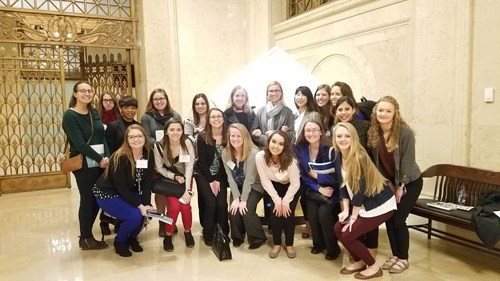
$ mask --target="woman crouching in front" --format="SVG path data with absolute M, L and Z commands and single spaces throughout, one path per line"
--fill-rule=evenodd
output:
M 382 269 L 378 266 L 367 248 L 358 238 L 391 218 L 396 209 L 396 199 L 386 180 L 380 173 L 360 143 L 356 130 L 349 122 L 339 122 L 333 130 L 333 140 L 335 148 L 342 155 L 340 163 L 341 167 L 337 167 L 339 182 L 343 182 L 340 193 L 344 210 L 339 215 L 339 221 L 334 228 L 335 234 L 354 259 L 354 263 L 349 264 L 340 271 L 341 274 L 348 274 L 357 273 L 353 276 L 358 279 L 368 279 L 384 275 Z M 353 203 L 350 217 L 349 215 L 349 202 Z
M 133 254 L 129 251 L 129 247 L 135 252 L 142 252 L 143 248 L 139 244 L 137 237 L 143 226 L 144 219 L 147 215 L 147 210 L 155 210 L 150 204 L 152 179 L 154 168 L 154 156 L 148 144 L 146 146 L 146 134 L 143 128 L 139 125 L 134 124 L 128 127 L 125 133 L 125 140 L 121 147 L 111 156 L 109 164 L 103 175 L 101 175 L 93 189 L 95 196 L 100 207 L 107 213 L 121 221 L 119 230 L 115 238 L 114 245 L 117 254 L 123 257 L 128 257 Z

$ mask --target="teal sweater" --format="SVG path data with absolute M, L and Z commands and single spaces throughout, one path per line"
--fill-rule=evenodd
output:
M 100 144 L 104 144 L 105 152 L 105 156 L 109 156 L 109 150 L 105 138 L 105 132 L 103 124 L 97 112 L 93 107 L 92 111 L 94 130 L 92 135 L 90 120 L 90 114 L 81 114 L 71 109 L 66 110 L 63 116 L 62 127 L 68 139 L 70 147 L 70 157 L 80 153 L 98 162 L 99 163 L 103 157 L 92 149 L 89 145 Z M 91 135 L 92 137 L 88 145 L 87 142 Z

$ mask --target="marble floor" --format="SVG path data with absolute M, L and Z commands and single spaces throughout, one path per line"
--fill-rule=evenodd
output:
M 13 194 L 4 194 L 0 196 L 0 281 L 26 280 L 49 281 L 116 280 L 315 280 L 355 280 L 353 276 L 344 276 L 339 274 L 340 267 L 349 261 L 345 251 L 336 261 L 326 261 L 322 255 L 310 255 L 311 240 L 300 238 L 301 226 L 296 229 L 295 243 L 298 254 L 296 259 L 288 259 L 283 251 L 277 259 L 268 258 L 269 245 L 253 251 L 248 250 L 248 245 L 232 249 L 233 259 L 229 261 L 219 262 L 211 250 L 203 244 L 200 238 L 201 231 L 196 214 L 193 229 L 196 246 L 190 249 L 185 247 L 182 235 L 174 237 L 175 252 L 167 253 L 162 249 L 162 238 L 157 237 L 158 225 L 155 220 L 139 237 L 145 252 L 135 253 L 129 258 L 122 258 L 115 254 L 113 248 L 97 251 L 81 251 L 78 246 L 77 208 L 79 199 L 77 190 L 73 188 Z M 428 241 L 424 234 L 410 229 L 411 240 L 410 269 L 401 274 L 394 275 L 384 272 L 384 276 L 373 280 L 500 280 L 500 259 L 451 243 L 435 238 Z M 390 254 L 385 230 L 381 229 L 380 244 L 377 262 L 381 264 Z M 96 237 L 101 237 L 97 222 L 93 231 Z M 112 245 L 113 236 L 107 236 L 106 241 Z

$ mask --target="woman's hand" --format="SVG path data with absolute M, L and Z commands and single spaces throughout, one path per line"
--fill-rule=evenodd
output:
M 332 196 L 334 191 L 333 188 L 329 187 L 320 187 L 318 190 L 321 194 L 327 197 L 331 197 Z
M 142 204 L 141 203 L 138 207 L 142 215 L 142 216 L 146 217 L 147 215 L 147 211 L 151 210 L 155 210 L 155 208 L 151 206 L 147 205 L 145 206 Z
M 239 211 L 242 216 L 246 214 L 248 211 L 247 206 L 246 208 L 247 202 L 245 201 L 240 201 L 239 206 Z
M 288 218 L 290 215 L 291 217 L 291 210 L 289 205 L 287 204 L 283 204 L 281 205 L 282 207 L 282 215 L 283 217 Z
M 344 210 L 338 214 L 339 222 L 342 223 L 349 217 L 349 210 L 346 209 Z
M 100 168 L 105 169 L 106 169 L 109 163 L 109 158 L 107 157 L 103 157 L 100 162 L 99 164 Z
M 286 125 L 285 125 L 281 127 L 281 129 L 283 132 L 287 132 L 291 129 Z
M 396 202 L 399 204 L 402 197 L 406 192 L 406 187 L 404 183 L 402 183 L 400 187 L 395 190 L 395 194 Z
M 253 130 L 251 134 L 253 135 L 251 136 L 260 137 L 262 135 L 262 131 L 260 129 L 256 129 L 254 130 Z
M 239 199 L 234 199 L 231 204 L 230 207 L 229 211 L 231 215 L 235 215 L 238 212 L 240 201 Z
M 186 205 L 190 203 L 191 199 L 191 195 L 190 195 L 188 190 L 187 189 L 181 197 L 184 201 L 184 205 L 185 203 Z
M 185 182 L 185 178 L 182 176 L 174 176 L 174 180 L 180 184 L 183 184 Z
M 210 187 L 215 197 L 216 195 L 216 198 L 220 190 L 220 182 L 218 181 L 214 181 L 210 183 Z
M 275 130 L 270 130 L 265 133 L 268 138 L 274 131 Z
M 352 225 L 356 222 L 357 218 L 356 216 L 356 218 L 352 216 L 351 216 L 348 222 L 344 226 L 342 229 L 342 232 L 345 232 L 348 228 L 349 230 L 350 233 L 352 229 Z
M 282 204 L 275 204 L 275 206 L 273 210 L 273 214 L 274 213 L 276 217 L 280 217 L 283 216 L 282 211 Z
M 318 175 L 316 171 L 312 170 L 310 170 L 308 174 L 309 174 L 309 176 L 315 179 L 317 179 Z

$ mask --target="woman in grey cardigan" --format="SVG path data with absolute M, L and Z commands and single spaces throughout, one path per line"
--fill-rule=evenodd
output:
M 391 273 L 401 273 L 409 267 L 408 257 L 409 245 L 409 232 L 406 224 L 406 220 L 412 208 L 419 196 L 423 187 L 423 183 L 420 170 L 416 162 L 415 155 L 415 138 L 413 133 L 409 126 L 403 120 L 399 111 L 399 105 L 395 98 L 389 96 L 385 96 L 380 99 L 375 106 L 371 118 L 371 124 L 368 134 L 368 144 L 372 153 L 372 159 L 380 171 L 388 180 L 395 194 L 397 203 L 397 210 L 392 218 L 386 222 L 386 226 L 389 240 L 393 256 L 384 263 L 383 268 Z
M 265 147 L 268 138 L 274 130 L 281 130 L 287 133 L 289 140 L 293 142 L 294 132 L 294 118 L 292 110 L 283 103 L 283 90 L 281 84 L 276 81 L 272 81 L 267 87 L 266 94 L 267 92 L 267 102 L 266 106 L 262 107 L 258 110 L 250 131 L 254 142 L 261 148 Z
M 267 239 L 264 232 L 259 218 L 256 213 L 256 209 L 257 205 L 263 196 L 264 191 L 259 179 L 255 162 L 255 156 L 259 150 L 253 143 L 246 127 L 242 124 L 238 123 L 234 123 L 229 126 L 228 133 L 229 142 L 222 154 L 223 161 L 231 191 L 231 202 L 229 214 L 229 218 L 231 230 L 231 236 L 235 247 L 239 246 L 244 242 L 245 232 L 248 234 L 249 249 L 256 249 L 263 245 Z

